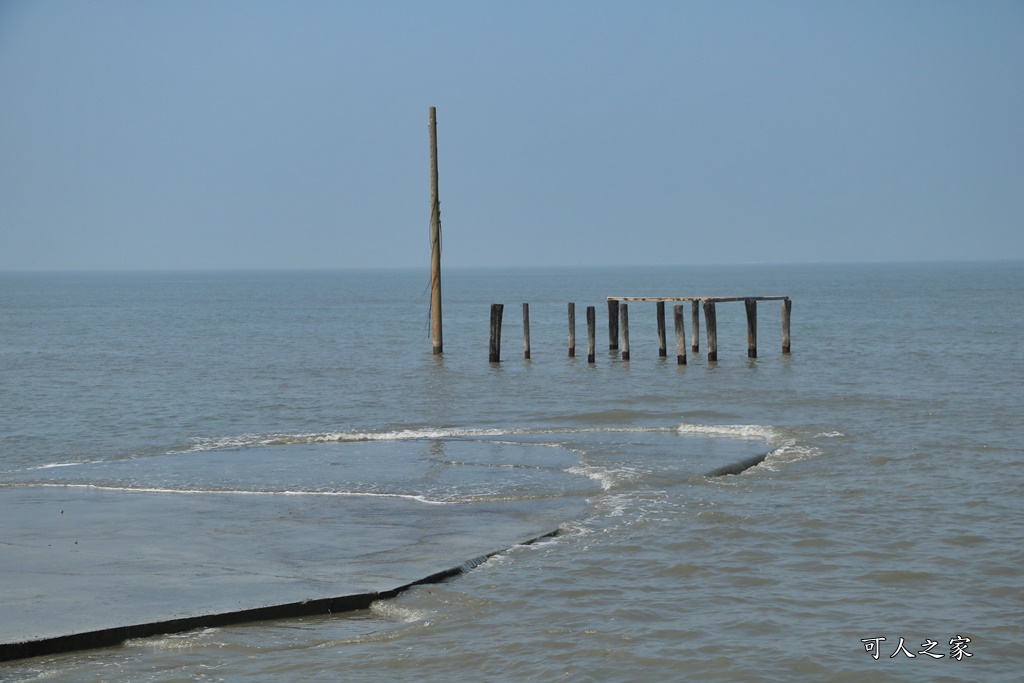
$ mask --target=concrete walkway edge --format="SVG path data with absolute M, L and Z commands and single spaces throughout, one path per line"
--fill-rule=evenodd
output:
M 329 598 L 314 599 L 243 610 L 201 615 L 105 629 L 41 639 L 10 643 L 0 643 L 0 662 L 91 649 L 117 646 L 128 640 L 183 632 L 203 628 L 220 627 L 249 622 L 295 618 L 368 609 L 373 601 L 393 598 L 414 586 L 440 582 L 463 573 L 481 564 L 489 558 L 507 551 L 509 547 L 471 559 L 456 566 L 386 591 L 362 593 Z M 516 545 L 529 545 L 545 538 L 555 537 L 559 533 L 557 529 L 520 542 Z

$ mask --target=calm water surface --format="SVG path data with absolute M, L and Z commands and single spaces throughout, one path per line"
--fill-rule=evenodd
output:
M 1024 263 L 458 271 L 444 274 L 445 355 L 431 355 L 426 273 L 407 271 L 65 274 L 0 274 L 0 483 L 22 482 L 43 465 L 135 462 L 152 477 L 173 458 L 295 446 L 293 476 L 312 491 L 319 483 L 302 478 L 303 444 L 388 440 L 421 451 L 425 441 L 487 444 L 489 440 L 552 447 L 551 477 L 524 478 L 523 500 L 573 475 L 591 484 L 585 514 L 562 522 L 557 538 L 507 551 L 447 583 L 420 587 L 351 615 L 254 624 L 129 642 L 124 647 L 0 664 L 0 680 L 109 681 L 561 680 L 584 681 L 1018 681 L 1024 658 L 1024 388 Z M 747 359 L 743 303 L 718 306 L 719 363 L 693 353 L 682 367 L 657 354 L 653 304 L 631 304 L 631 362 L 607 351 L 605 296 L 779 294 L 793 297 L 792 355 L 781 355 L 778 302 L 759 305 L 759 359 Z M 705 478 L 694 464 L 717 445 L 741 453 L 771 452 L 762 464 L 736 476 Z M 487 363 L 489 304 L 505 303 L 503 363 Z M 274 483 L 242 470 L 228 483 L 195 471 L 188 486 L 273 487 Z M 586 363 L 584 308 L 598 306 L 598 362 Z M 531 303 L 532 360 L 523 361 L 519 322 L 521 302 Z M 577 308 L 577 358 L 566 358 L 567 301 Z M 479 482 L 469 479 L 443 494 L 473 497 Z M 85 466 L 63 476 L 89 485 L 96 468 Z M 878 642 L 875 660 L 864 641 Z

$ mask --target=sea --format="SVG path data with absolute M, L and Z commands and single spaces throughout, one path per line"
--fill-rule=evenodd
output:
M 1024 653 L 1024 262 L 992 262 L 447 269 L 442 274 L 443 354 L 433 354 L 428 269 L 146 272 L 0 272 L 0 487 L 62 485 L 158 495 L 228 490 L 290 495 L 384 493 L 430 505 L 497 498 L 528 508 L 554 496 L 576 497 L 580 505 L 555 524 L 556 535 L 508 548 L 439 583 L 421 585 L 360 611 L 202 629 L 127 641 L 119 646 L 0 663 L 1 681 L 482 681 L 1021 681 Z M 630 359 L 609 348 L 606 300 L 608 296 L 790 296 L 792 353 L 782 354 L 780 302 L 758 302 L 757 358 L 748 358 L 744 303 L 717 304 L 718 361 L 708 362 L 703 317 L 699 351 L 678 364 L 669 303 L 667 357 L 659 356 L 654 303 L 630 302 Z M 321 479 L 315 464 L 325 448 L 343 475 L 349 453 L 360 453 L 358 476 Z M 488 362 L 490 308 L 504 303 L 501 362 Z M 597 351 L 588 363 L 585 310 L 595 306 Z M 577 350 L 567 354 L 567 302 L 575 303 Z M 724 459 L 761 461 L 737 473 L 712 472 Z M 529 303 L 531 355 L 524 359 L 521 304 Z M 109 472 L 126 462 L 133 474 L 112 484 Z M 231 468 L 198 467 L 231 455 Z M 394 468 L 419 462 L 409 476 L 396 476 Z M 265 468 L 267 452 L 287 465 Z M 367 448 L 387 444 L 367 465 Z M 265 520 L 266 534 L 286 533 Z M 0 556 L 18 550 L 0 541 Z

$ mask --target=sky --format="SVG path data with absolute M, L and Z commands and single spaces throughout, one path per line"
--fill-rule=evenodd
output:
M 429 107 L 437 107 L 443 264 L 455 267 L 805 263 L 1024 259 L 1024 0 L 809 0 L 432 2 L 273 0 L 0 0 L 0 270 L 430 267 Z

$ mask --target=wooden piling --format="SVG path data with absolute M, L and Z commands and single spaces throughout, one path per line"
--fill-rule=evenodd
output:
M 695 299 L 691 301 L 691 316 L 692 338 L 691 351 L 695 354 L 699 352 L 700 311 L 700 301 Z
M 628 305 L 624 303 L 619 304 L 621 334 L 622 338 L 622 348 L 621 352 L 622 360 L 626 361 L 630 360 L 629 334 L 628 311 Z
M 756 299 L 748 298 L 744 300 L 746 312 L 748 337 L 748 358 L 757 358 L 757 304 Z
M 528 303 L 522 303 L 523 321 L 523 332 L 524 354 L 524 359 L 529 360 L 531 357 L 530 334 L 529 307 Z
M 431 199 L 430 241 L 431 245 L 431 302 L 433 355 L 443 354 L 442 313 L 441 280 L 441 230 L 438 183 L 437 143 L 436 122 L 436 108 L 432 106 L 429 111 L 430 163 Z
M 712 362 L 717 362 L 717 332 L 715 302 L 711 301 L 704 301 L 703 306 L 706 330 L 708 348 L 707 355 L 707 361 Z
M 575 332 L 575 306 L 574 302 L 568 302 L 568 355 L 571 359 L 575 357 L 575 349 L 576 345 Z
M 656 306 L 657 329 L 659 357 L 667 357 L 666 329 L 665 328 L 665 301 L 657 301 Z
M 501 331 L 503 312 L 503 304 L 491 304 L 490 331 L 489 359 L 491 363 L 496 363 L 500 362 Z
M 618 323 L 619 315 L 619 302 L 616 300 L 608 300 L 607 304 L 608 306 L 609 344 L 609 350 L 617 350 L 619 347 L 619 327 Z
M 588 346 L 588 363 L 595 364 L 596 330 L 596 308 L 593 306 L 588 306 L 586 310 Z
M 683 365 L 687 364 L 686 351 L 686 344 L 684 322 L 683 306 L 678 304 L 673 306 L 673 312 L 677 353 L 677 365 Z
M 791 299 L 787 298 L 782 300 L 782 354 L 788 354 L 791 352 L 790 339 L 790 323 L 792 304 Z

